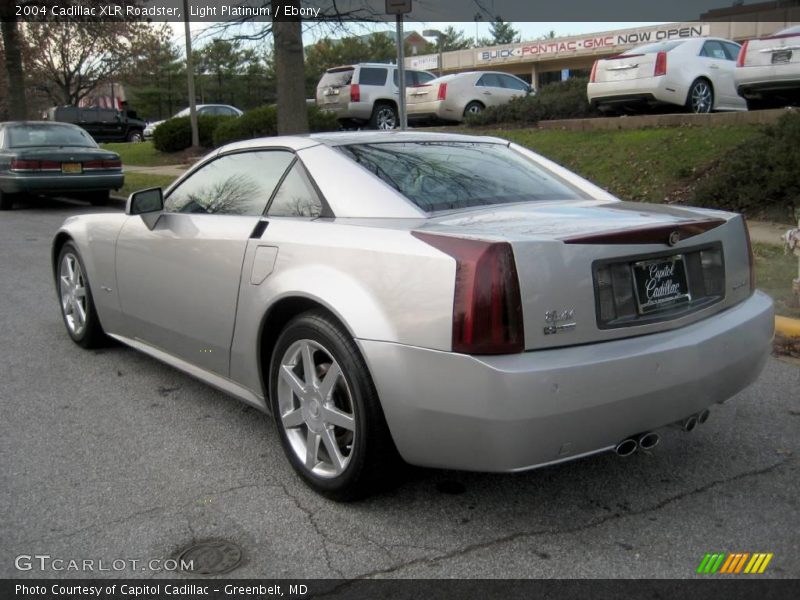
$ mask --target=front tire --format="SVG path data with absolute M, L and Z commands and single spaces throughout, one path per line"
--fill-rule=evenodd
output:
M 691 86 L 687 98 L 687 109 L 691 112 L 697 114 L 706 114 L 712 112 L 714 104 L 714 93 L 712 84 L 708 80 L 700 78 L 694 81 Z
M 375 129 L 382 130 L 392 130 L 397 128 L 399 119 L 396 108 L 391 104 L 384 102 L 375 104 L 370 121 L 370 126 Z
M 95 348 L 103 346 L 107 340 L 97 315 L 85 267 L 75 245 L 71 242 L 66 242 L 59 253 L 57 277 L 57 288 L 60 304 L 62 317 L 69 335 L 75 343 L 87 349 Z
M 140 143 L 144 141 L 143 132 L 137 130 L 129 132 L 127 137 L 127 141 L 131 143 Z
M 294 318 L 281 333 L 274 349 L 270 366 L 269 393 L 272 411 L 284 451 L 292 466 L 306 484 L 322 495 L 337 501 L 351 501 L 365 496 L 382 486 L 397 456 L 380 404 L 377 393 L 364 360 L 350 335 L 323 311 L 310 311 Z

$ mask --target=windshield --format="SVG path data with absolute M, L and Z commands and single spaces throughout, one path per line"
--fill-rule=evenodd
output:
M 773 35 L 779 36 L 782 35 L 793 35 L 800 34 L 800 26 L 794 26 L 780 31 Z
M 87 132 L 77 127 L 65 126 L 48 123 L 30 124 L 11 125 L 6 129 L 9 141 L 8 148 L 16 148 L 51 146 L 97 147 L 95 142 Z
M 351 145 L 339 147 L 344 153 L 398 191 L 426 212 L 529 201 L 572 199 L 584 198 L 579 191 L 551 173 L 504 145 L 491 143 L 449 142 L 397 142 Z

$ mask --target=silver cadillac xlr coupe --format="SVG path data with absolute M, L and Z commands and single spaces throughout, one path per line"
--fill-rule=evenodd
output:
M 362 496 L 393 475 L 395 459 L 422 466 L 498 472 L 518 471 L 611 450 L 624 456 L 659 443 L 658 429 L 678 422 L 686 431 L 708 418 L 708 408 L 729 399 L 756 379 L 766 361 L 773 332 L 772 301 L 754 288 L 751 247 L 744 219 L 734 213 L 624 202 L 545 158 L 503 139 L 431 133 L 363 132 L 258 139 L 229 145 L 212 152 L 166 190 L 148 189 L 130 196 L 124 214 L 91 214 L 68 218 L 55 236 L 51 255 L 66 332 L 82 347 L 98 345 L 108 336 L 155 357 L 273 415 L 286 455 L 300 476 L 319 493 L 341 500 Z

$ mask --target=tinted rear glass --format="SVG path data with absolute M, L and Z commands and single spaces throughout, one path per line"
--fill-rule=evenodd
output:
M 385 85 L 387 77 L 387 69 L 383 68 L 375 68 L 365 67 L 360 70 L 358 83 L 361 85 L 371 85 L 380 86 Z
M 398 191 L 426 212 L 489 205 L 531 201 L 584 198 L 580 192 L 559 178 L 504 145 L 488 143 L 450 142 L 414 142 L 393 143 L 359 144 L 339 147 L 344 153 Z
M 348 69 L 344 70 L 339 70 L 331 72 L 331 71 L 325 73 L 319 83 L 319 87 L 341 87 L 347 85 L 352 81 L 354 70 L 352 69 Z
M 637 54 L 648 54 L 662 52 L 668 52 L 684 43 L 683 39 L 682 40 L 669 41 L 656 43 L 636 47 L 624 53 L 630 55 Z
M 28 124 L 24 125 L 11 125 L 6 130 L 6 137 L 9 141 L 8 148 L 63 146 L 96 147 L 95 143 L 89 134 L 80 128 L 74 127 L 45 124 Z

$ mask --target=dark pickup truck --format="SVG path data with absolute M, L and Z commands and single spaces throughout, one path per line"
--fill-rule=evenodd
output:
M 122 111 L 111 108 L 99 108 L 91 107 L 87 108 L 71 106 L 61 106 L 48 109 L 47 114 L 47 120 L 74 124 L 83 128 L 98 142 L 141 142 L 143 138 L 143 131 L 146 125 L 145 121 L 138 119 L 134 111 Z

